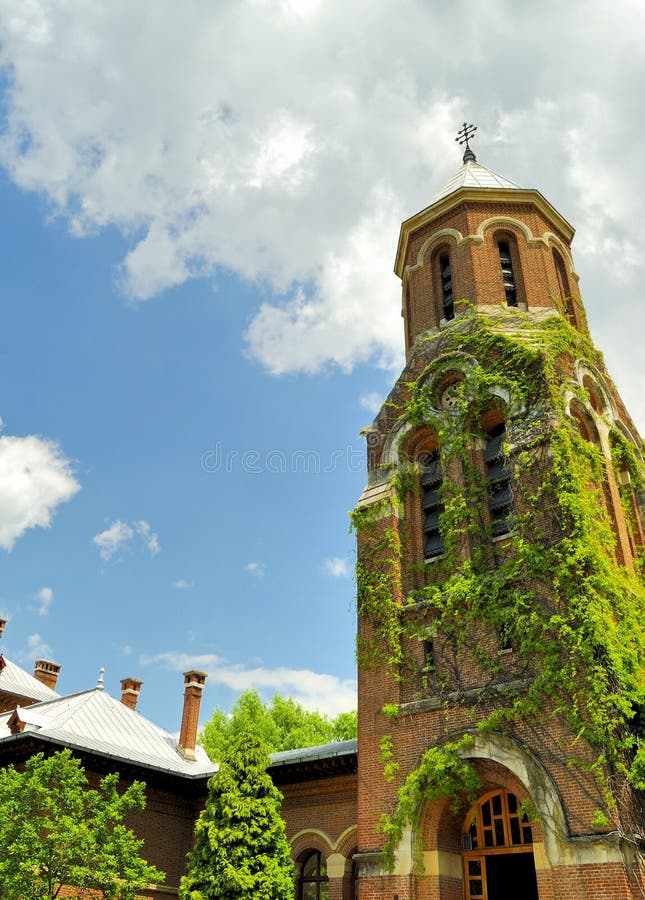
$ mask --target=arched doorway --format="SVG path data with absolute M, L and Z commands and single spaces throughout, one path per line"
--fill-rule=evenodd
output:
M 469 900 L 539 900 L 533 852 L 533 837 L 530 821 L 519 805 L 515 794 L 500 789 L 489 792 L 479 799 L 471 809 L 465 819 L 462 838 L 463 848 L 465 898 Z

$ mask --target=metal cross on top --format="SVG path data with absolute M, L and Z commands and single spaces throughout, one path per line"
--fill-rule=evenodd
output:
M 455 139 L 460 145 L 466 144 L 466 147 L 463 158 L 463 162 L 472 161 L 476 161 L 476 157 L 469 144 L 469 141 L 473 139 L 478 126 L 464 122 Z

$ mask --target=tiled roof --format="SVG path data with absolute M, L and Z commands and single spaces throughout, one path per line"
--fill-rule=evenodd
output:
M 521 189 L 519 186 L 499 175 L 475 161 L 467 160 L 431 200 L 431 205 L 462 187 L 493 189 Z
M 38 701 L 45 701 L 54 699 L 58 697 L 57 693 L 21 668 L 10 660 L 4 657 L 5 666 L 0 671 L 0 692 L 15 695 L 19 697 L 28 698 Z
M 19 739 L 20 735 L 12 735 L 7 724 L 14 713 L 24 725 L 22 733 L 30 733 L 44 740 L 79 750 L 84 750 L 125 762 L 184 776 L 207 776 L 217 771 L 217 765 L 210 761 L 202 747 L 198 746 L 195 751 L 196 759 L 192 761 L 186 760 L 177 749 L 177 738 L 97 687 L 93 689 L 0 714 L 0 745 Z

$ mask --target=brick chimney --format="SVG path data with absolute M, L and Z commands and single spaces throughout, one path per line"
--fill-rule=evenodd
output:
M 5 629 L 8 620 L 3 618 L 0 618 L 0 638 L 1 638 Z
M 142 684 L 143 684 L 142 680 L 134 678 L 125 678 L 121 680 L 121 702 L 130 709 L 134 711 L 136 708 Z
M 183 710 L 180 734 L 178 745 L 179 752 L 188 760 L 194 760 L 198 726 L 199 712 L 203 689 L 207 675 L 203 672 L 196 670 L 190 670 L 184 673 L 184 684 L 185 688 Z
M 55 663 L 50 661 L 40 659 L 35 661 L 34 668 L 34 676 L 37 680 L 53 690 L 55 690 L 58 677 L 61 670 L 61 665 Z

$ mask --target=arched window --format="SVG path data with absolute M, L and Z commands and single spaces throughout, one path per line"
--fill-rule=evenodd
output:
M 526 309 L 525 294 L 522 281 L 519 252 L 515 236 L 507 232 L 502 232 L 495 235 L 494 242 L 496 246 L 499 260 L 502 285 L 507 306 L 517 308 Z
M 577 325 L 575 309 L 572 298 L 565 264 L 563 259 L 559 252 L 553 249 L 553 258 L 557 276 L 560 296 L 563 303 L 566 317 L 573 325 Z
M 498 246 L 503 283 L 507 306 L 514 307 L 518 307 L 517 291 L 513 266 L 510 248 L 508 241 L 499 241 Z
M 464 830 L 463 844 L 466 851 L 532 845 L 533 840 L 531 826 L 526 815 L 521 812 L 516 795 L 509 792 L 498 790 L 480 799 L 470 811 L 466 820 L 467 830 Z
M 591 407 L 597 414 L 601 415 L 605 413 L 606 409 L 606 405 L 601 391 L 598 385 L 594 382 L 590 376 L 585 374 L 583 378 L 583 386 L 588 396 Z
M 441 279 L 442 305 L 443 318 L 448 321 L 454 319 L 455 314 L 454 309 L 454 300 L 452 282 L 452 272 L 449 255 L 446 251 L 439 255 L 439 264 Z
M 569 404 L 569 411 L 578 432 L 584 440 L 596 446 L 602 454 L 604 473 L 600 486 L 604 497 L 605 506 L 614 535 L 616 560 L 623 566 L 626 562 L 626 551 L 630 553 L 631 549 L 623 543 L 623 535 L 628 536 L 625 524 L 617 486 L 612 475 L 610 484 L 610 472 L 597 427 L 590 413 L 578 402 L 574 400 Z M 588 489 L 593 490 L 596 485 L 591 481 Z
M 484 461 L 488 492 L 488 498 L 491 526 L 493 536 L 500 536 L 510 531 L 513 502 L 513 493 L 511 487 L 511 474 L 504 452 L 504 443 L 506 435 L 506 427 L 503 421 L 486 430 L 486 441 L 484 449 Z
M 486 900 L 493 897 L 520 897 L 524 900 L 538 900 L 538 889 L 532 843 L 533 839 L 531 824 L 519 806 L 516 795 L 509 792 L 497 790 L 481 798 L 469 812 L 465 820 L 463 835 L 464 884 L 466 900 Z
M 449 321 L 455 318 L 455 310 L 453 284 L 453 278 L 452 255 L 449 247 L 445 243 L 433 251 L 431 263 L 434 304 L 437 325 L 441 320 Z
M 322 854 L 318 851 L 312 851 L 303 862 L 299 887 L 298 900 L 328 900 L 329 894 L 329 883 L 327 875 L 326 862 Z
M 442 555 L 445 548 L 440 529 L 440 518 L 444 510 L 442 491 L 443 474 L 439 452 L 436 448 L 432 450 L 424 450 L 418 457 L 420 468 L 420 488 L 424 559 L 430 559 Z

